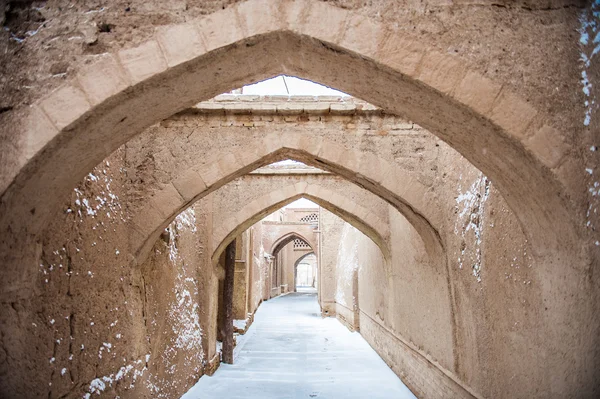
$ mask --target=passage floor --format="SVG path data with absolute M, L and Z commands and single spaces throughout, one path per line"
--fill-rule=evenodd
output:
M 402 399 L 415 397 L 394 373 L 358 333 L 352 333 L 334 318 L 321 318 L 315 293 L 293 293 L 264 302 L 256 313 L 255 322 L 244 336 L 239 337 L 233 365 L 222 364 L 213 377 L 203 376 L 196 385 L 185 394 L 181 399 L 271 398 L 275 399 L 302 398 L 355 398 Z

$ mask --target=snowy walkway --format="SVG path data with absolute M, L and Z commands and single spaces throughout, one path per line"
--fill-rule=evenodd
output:
M 314 294 L 298 293 L 284 296 L 263 303 L 257 312 L 254 324 L 238 343 L 234 365 L 222 364 L 213 377 L 204 376 L 182 399 L 231 399 L 235 398 L 286 399 L 290 398 L 349 399 L 395 399 L 416 398 L 358 333 L 351 333 L 340 323 L 333 318 L 322 319 L 319 314 L 319 308 Z

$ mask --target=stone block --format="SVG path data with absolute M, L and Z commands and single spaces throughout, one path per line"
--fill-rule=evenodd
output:
M 304 106 L 302 103 L 292 102 L 287 102 L 285 103 L 277 104 L 276 109 L 278 114 L 285 115 L 297 115 L 301 114 L 304 110 Z
M 226 104 L 225 104 L 218 102 L 203 102 L 198 104 L 195 108 L 203 110 L 212 111 L 224 111 L 225 109 Z
M 214 98 L 214 101 L 219 102 L 234 102 L 238 101 L 240 96 L 233 94 L 220 94 Z
M 26 134 L 27 136 L 25 154 L 26 158 L 30 159 L 58 134 L 58 130 L 43 111 L 36 105 L 30 107 L 26 122 Z
M 227 103 L 223 104 L 225 105 L 224 109 L 227 114 L 236 115 L 246 114 L 250 114 L 251 113 L 253 108 L 253 104 L 241 102 L 232 102 L 231 103 Z
M 150 234 L 145 234 L 139 231 L 137 226 L 131 224 L 128 233 L 128 239 L 131 252 L 132 250 L 132 255 L 136 262 L 139 261 L 143 261 L 143 259 L 136 258 L 139 252 L 143 247 L 145 243 L 150 236 Z
M 387 161 L 376 156 L 372 154 L 366 154 L 362 159 L 361 165 L 358 171 L 359 173 L 373 181 L 380 184 L 386 178 L 388 174 L 393 173 L 395 168 Z
M 335 96 L 331 95 L 321 95 L 316 97 L 317 101 L 322 102 L 332 103 L 333 102 L 339 102 L 344 101 L 344 97 L 336 95 Z
M 222 177 L 230 177 L 244 167 L 237 159 L 234 153 L 228 153 L 218 160 L 218 165 L 221 172 Z
M 217 162 L 209 162 L 203 166 L 197 171 L 206 185 L 208 189 L 209 188 L 222 179 L 221 171 Z
M 282 148 L 282 142 L 281 135 L 277 134 L 269 134 L 262 139 L 262 144 L 263 148 L 268 152 L 266 153 L 272 153 Z
M 300 151 L 304 152 L 313 156 L 317 156 L 320 151 L 323 144 L 323 140 L 321 137 L 315 136 L 304 135 L 295 143 L 296 147 L 295 148 Z
M 455 89 L 454 96 L 457 100 L 466 105 L 481 115 L 488 115 L 501 89 L 501 85 L 494 82 L 475 72 L 468 72 Z
M 72 85 L 63 85 L 39 102 L 40 107 L 59 130 L 71 124 L 88 111 L 90 110 L 91 106 L 82 90 Z
M 183 206 L 185 201 L 174 186 L 173 184 L 169 184 L 153 196 L 149 203 L 153 208 L 157 210 L 164 219 L 174 215 Z
M 227 236 L 230 231 L 235 227 L 229 225 L 234 223 L 228 219 L 222 224 L 214 228 L 213 233 L 213 243 L 217 246 L 216 248 L 215 255 L 218 251 L 219 247 L 223 246 L 224 247 L 223 242 Z
M 283 199 L 288 199 L 303 193 L 303 191 L 298 191 L 297 187 L 294 185 L 290 185 L 281 189 L 281 192 Z
M 344 149 L 339 159 L 340 161 L 340 165 L 346 169 L 351 172 L 355 172 L 359 171 L 361 161 L 362 153 L 360 150 L 352 149 Z
M 297 102 L 308 103 L 317 101 L 316 98 L 316 96 L 312 95 L 291 95 L 290 97 L 290 101 Z
M 321 2 L 312 2 L 309 7 L 307 16 L 297 23 L 294 30 L 298 29 L 298 33 L 312 37 L 316 39 L 334 44 L 339 44 L 341 36 L 344 34 L 346 22 L 350 12 Z
M 263 149 L 263 148 L 251 142 L 243 151 L 236 153 L 236 157 L 238 161 L 242 167 L 246 167 L 250 165 L 259 161 L 267 155 Z
M 381 110 L 378 107 L 369 103 L 360 103 L 356 105 L 356 109 L 365 112 L 371 112 Z
M 282 190 L 277 190 L 272 192 L 267 195 L 269 202 L 268 207 L 271 208 L 276 204 L 283 201 L 287 199 L 284 194 Z
M 523 138 L 527 129 L 537 115 L 537 110 L 531 105 L 521 98 L 507 90 L 503 90 L 495 102 L 492 109 L 490 117 L 492 121 L 508 133 L 518 139 Z
M 330 111 L 331 113 L 335 113 L 343 115 L 351 115 L 355 113 L 356 111 L 356 104 L 355 104 L 351 102 L 341 102 L 339 103 L 331 103 L 330 106 Z
M 278 7 L 278 0 L 254 0 L 250 2 L 237 3 L 237 13 L 241 22 L 242 27 L 247 37 L 250 37 L 275 31 L 282 30 L 286 24 L 284 19 L 282 10 Z
M 372 57 L 377 53 L 382 34 L 381 25 L 372 19 L 359 14 L 351 14 L 345 26 L 345 31 L 340 42 L 341 47 L 367 57 Z
M 280 0 L 279 4 L 283 14 L 282 18 L 284 26 L 284 29 L 288 29 L 294 32 L 299 32 L 300 28 L 307 17 L 311 2 L 306 0 Z
M 397 32 L 389 31 L 382 35 L 386 38 L 382 43 L 379 54 L 375 58 L 377 61 L 407 76 L 414 77 L 425 52 L 424 47 L 415 41 L 408 40 L 401 38 Z
M 560 162 L 569 150 L 569 146 L 565 143 L 564 138 L 560 131 L 549 126 L 545 125 L 526 141 L 526 147 L 540 158 L 547 167 L 554 168 L 558 166 Z
M 262 212 L 263 208 L 262 208 L 260 203 L 256 200 L 254 200 L 248 204 L 243 208 L 248 209 L 249 213 L 253 215 Z
M 318 114 L 320 115 L 329 113 L 330 109 L 330 104 L 326 102 L 309 102 L 303 104 L 303 108 L 305 113 Z
M 267 209 L 272 205 L 272 201 L 270 196 L 269 195 L 265 195 L 255 200 L 259 205 L 259 209 L 261 209 L 261 211 Z
M 258 95 L 239 95 L 238 97 L 237 95 L 237 100 L 243 102 L 257 102 L 261 100 L 262 98 L 262 96 Z
M 434 51 L 426 53 L 422 59 L 419 68 L 418 79 L 427 85 L 440 92 L 446 94 L 450 94 L 454 89 L 463 79 L 466 73 L 465 64 L 456 57 Z
M 77 74 L 77 79 L 87 96 L 92 105 L 96 105 L 126 89 L 129 85 L 129 81 L 124 71 L 119 64 L 118 60 L 112 54 L 105 54 L 100 56 L 98 60 L 89 65 L 87 65 Z
M 307 192 L 309 185 L 307 182 L 301 182 L 294 184 L 294 189 L 297 194 L 304 194 Z
M 132 224 L 137 231 L 141 233 L 144 238 L 142 243 L 157 229 L 164 223 L 165 217 L 155 208 L 148 202 L 145 207 L 136 213 L 132 220 Z
M 253 115 L 260 115 L 274 113 L 277 111 L 277 104 L 273 103 L 253 103 L 255 104 L 251 104 L 251 111 Z M 274 119 L 270 118 L 271 122 Z
M 290 100 L 290 96 L 286 95 L 265 95 L 264 97 L 264 101 L 267 102 L 287 102 Z
M 128 74 L 132 83 L 135 84 L 164 71 L 167 69 L 167 63 L 158 42 L 154 40 L 150 40 L 134 48 L 122 50 L 118 53 L 119 58 L 123 67 Z
M 206 185 L 202 179 L 199 173 L 193 170 L 187 170 L 182 174 L 174 180 L 173 184 L 185 201 L 191 201 L 195 197 L 201 193 L 206 190 Z
M 174 25 L 158 29 L 156 35 L 158 42 L 161 47 L 168 66 L 172 67 L 191 60 L 205 53 L 205 47 L 204 40 L 196 24 L 189 24 L 182 24 Z
M 203 18 L 197 23 L 204 38 L 207 52 L 229 45 L 244 39 L 244 33 L 239 25 L 235 8 L 229 7 L 224 10 L 213 13 Z
M 324 143 L 319 152 L 317 157 L 321 158 L 331 164 L 339 164 L 344 153 L 346 149 L 344 146 L 330 142 Z

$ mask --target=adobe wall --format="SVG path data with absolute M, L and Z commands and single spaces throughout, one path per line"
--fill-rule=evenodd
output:
M 319 282 L 319 298 L 322 314 L 325 316 L 336 316 L 336 304 L 335 297 L 337 290 L 337 273 L 336 269 L 337 263 L 339 240 L 344 223 L 344 221 L 327 210 L 321 209 L 320 229 L 321 250 L 318 268 Z
M 214 357 L 214 335 L 207 314 L 211 308 L 210 296 L 214 295 L 211 279 L 212 267 L 207 260 L 211 226 L 209 201 L 203 201 L 178 216 L 154 246 L 152 253 L 144 264 L 133 267 L 128 256 L 128 175 L 125 151 L 121 149 L 107 159 L 85 178 L 63 202 L 61 212 L 55 216 L 43 241 L 35 243 L 35 255 L 38 263 L 31 294 L 26 298 L 2 303 L 1 318 L 2 341 L 0 356 L 3 372 L 0 378 L 1 397 L 81 397 L 87 394 L 117 395 L 121 397 L 173 397 L 185 392 L 203 373 L 209 350 Z M 23 367 L 28 367 L 26 388 L 15 384 L 15 375 L 23 375 Z M 210 351 L 206 343 L 211 338 L 213 345 Z M 210 268 L 207 273 L 201 269 L 207 264 Z
M 431 261 L 418 234 L 402 216 L 390 208 L 392 255 L 390 262 L 384 260 L 378 247 L 368 238 L 347 224 L 323 232 L 323 239 L 334 249 L 324 260 L 324 266 L 335 263 L 336 279 L 336 309 L 344 313 L 341 318 L 347 320 L 351 317 L 352 284 L 349 276 L 358 268 L 360 320 L 357 324 L 362 335 L 419 397 L 522 397 L 524 386 L 547 387 L 546 396 L 554 389 L 543 370 L 526 367 L 528 361 L 543 363 L 543 355 L 533 348 L 548 342 L 537 334 L 547 315 L 533 303 L 539 303 L 540 278 L 530 254 L 527 241 L 517 221 L 493 186 L 475 168 L 455 162 L 441 167 L 438 183 L 446 199 L 443 203 L 444 212 L 455 221 L 444 233 L 448 266 Z M 519 367 L 519 388 L 496 384 L 504 375 L 511 375 Z M 536 381 L 532 386 L 525 381 Z

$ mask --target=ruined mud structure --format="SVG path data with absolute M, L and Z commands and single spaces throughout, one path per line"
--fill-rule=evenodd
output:
M 352 0 L 0 1 L 0 187 L 0 398 L 77 398 L 82 397 L 179 398 L 203 376 L 213 374 L 220 363 L 219 341 L 230 351 L 234 332 L 244 333 L 263 302 L 296 289 L 299 264 L 305 265 L 302 278 L 317 287 L 321 316 L 337 317 L 348 328 L 359 333 L 410 389 L 419 398 L 600 398 L 600 260 L 598 159 L 600 140 L 600 0 L 445 0 L 366 2 Z M 222 93 L 281 74 L 293 75 L 339 89 L 351 96 L 258 96 Z M 315 202 L 316 208 L 279 210 L 301 197 Z M 276 166 L 282 160 L 298 161 L 293 167 Z

